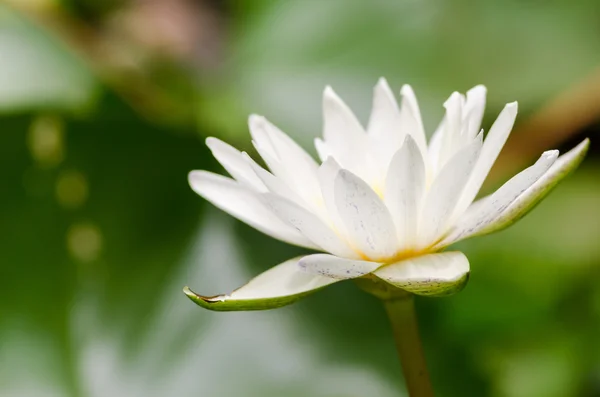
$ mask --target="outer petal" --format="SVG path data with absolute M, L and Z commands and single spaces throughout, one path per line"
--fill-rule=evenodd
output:
M 464 110 L 466 126 L 467 127 L 466 131 L 467 137 L 471 139 L 476 136 L 480 129 L 486 103 L 486 96 L 487 90 L 485 86 L 481 85 L 477 85 L 471 89 L 466 93 L 466 101 Z
M 338 234 L 346 235 L 345 226 L 341 220 L 335 201 L 335 193 L 334 184 L 336 176 L 341 168 L 332 156 L 323 162 L 318 171 L 318 176 L 320 184 L 324 206 L 327 212 L 328 218 Z
M 317 274 L 337 279 L 348 279 L 360 277 L 372 272 L 382 265 L 376 262 L 353 260 L 341 258 L 335 256 L 324 254 L 313 254 L 300 259 L 299 266 L 308 273 Z
M 478 233 L 478 231 L 486 228 L 492 223 L 522 194 L 550 169 L 558 157 L 558 150 L 553 150 L 544 153 L 537 162 L 512 178 L 501 187 L 494 193 L 469 208 L 447 237 L 439 244 L 439 248 L 445 246 L 462 239 Z
M 486 137 L 482 148 L 480 157 L 474 167 L 474 170 L 463 192 L 456 209 L 456 215 L 461 215 L 474 200 L 482 185 L 498 156 L 506 141 L 513 127 L 516 118 L 518 107 L 517 103 L 513 102 L 506 105 L 492 126 Z
M 366 257 L 377 260 L 393 256 L 396 252 L 398 247 L 395 228 L 388 209 L 374 191 L 361 179 L 347 170 L 341 169 L 334 182 L 335 194 L 335 200 L 340 216 L 346 227 L 346 231 L 352 242 Z
M 413 138 L 408 134 L 401 149 L 393 156 L 387 176 L 385 192 L 385 204 L 389 209 L 396 227 L 398 238 L 402 249 L 413 247 L 416 243 L 419 216 L 426 183 L 425 164 L 422 155 Z
M 373 174 L 369 176 L 371 184 L 382 188 L 385 181 L 386 173 L 390 162 L 395 153 L 402 146 L 406 132 L 402 127 L 399 108 L 395 98 L 386 80 L 381 77 L 374 89 L 373 102 L 372 110 L 367 130 L 371 154 L 367 159 L 372 165 L 372 170 Z
M 267 208 L 256 193 L 228 178 L 205 171 L 191 171 L 188 177 L 190 185 L 195 192 L 219 208 L 256 229 L 270 236 L 288 243 L 314 249 L 320 249 L 296 230 L 283 222 Z
M 446 296 L 462 290 L 468 280 L 470 268 L 468 260 L 462 252 L 454 251 L 425 255 L 407 259 L 393 264 L 387 265 L 372 273 L 379 278 L 397 287 L 418 295 L 431 296 Z
M 406 133 L 411 135 L 420 149 L 424 157 L 427 152 L 426 137 L 421 115 L 417 100 L 413 90 L 411 86 L 407 84 L 402 87 L 400 92 L 402 99 L 401 98 L 400 115 L 402 128 Z
M 257 149 L 269 166 L 274 174 L 280 178 L 308 202 L 314 202 L 316 198 L 320 196 L 316 173 L 319 166 L 310 155 L 287 135 L 263 117 L 255 115 L 249 117 L 249 124 Z
M 365 162 L 365 147 L 367 140 L 367 136 L 363 128 L 352 111 L 337 95 L 329 85 L 325 90 L 323 96 L 323 112 L 324 122 L 323 135 L 329 152 L 341 163 L 343 167 L 351 169 L 358 172 L 364 172 Z
M 244 159 L 248 164 L 256 175 L 264 185 L 268 191 L 288 199 L 296 203 L 301 206 L 305 207 L 307 204 L 303 199 L 284 182 L 279 178 L 269 172 L 256 163 L 245 151 L 242 155 Z
M 549 170 L 530 187 L 524 192 L 504 211 L 500 215 L 496 220 L 477 233 L 479 235 L 486 234 L 501 230 L 509 226 L 527 214 L 532 209 L 565 177 L 575 170 L 584 158 L 589 147 L 589 139 L 586 139 L 570 151 L 559 157 Z
M 247 186 L 251 187 L 259 191 L 265 191 L 266 187 L 257 176 L 252 169 L 244 159 L 242 153 L 241 153 L 230 145 L 214 137 L 210 137 L 206 139 L 206 143 L 214 156 L 233 178 Z
M 326 251 L 338 256 L 353 258 L 358 258 L 357 254 L 329 227 L 320 219 L 314 214 L 297 205 L 292 202 L 274 194 L 266 193 L 263 196 L 268 206 L 282 221 L 298 230 L 303 235 L 317 246 Z
M 473 170 L 473 164 L 477 161 L 481 148 L 481 139 L 477 139 L 454 155 L 442 169 L 437 176 L 427 194 L 421 213 L 421 217 L 419 235 L 420 245 L 424 247 L 432 243 L 444 233 L 450 225 L 453 213 L 466 183 Z
M 251 280 L 250 282 L 227 295 L 221 295 L 208 297 L 199 295 L 191 291 L 188 287 L 184 287 L 184 293 L 193 301 L 200 306 L 210 310 L 219 311 L 234 311 L 263 310 L 281 307 L 292 303 L 318 290 L 340 280 L 317 275 L 310 274 L 303 271 L 298 267 L 300 257 L 289 260 L 270 269 Z

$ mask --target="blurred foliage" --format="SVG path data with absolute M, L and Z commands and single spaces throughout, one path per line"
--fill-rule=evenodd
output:
M 597 68 L 600 6 L 597 1 L 420 2 L 406 1 L 172 1 L 168 16 L 131 1 L 35 1 L 0 4 L 0 177 L 3 183 L 0 212 L 0 395 L 11 397 L 67 397 L 200 395 L 205 396 L 397 396 L 403 385 L 387 322 L 380 304 L 348 282 L 337 284 L 291 307 L 264 313 L 214 313 L 198 310 L 179 290 L 187 283 L 206 293 L 219 293 L 238 286 L 254 274 L 304 251 L 275 241 L 226 216 L 195 196 L 187 186 L 186 175 L 190 169 L 221 170 L 199 138 L 210 135 L 236 140 L 243 149 L 251 148 L 244 120 L 250 111 L 264 114 L 306 144 L 320 131 L 320 91 L 332 83 L 365 120 L 370 104 L 370 88 L 382 74 L 397 88 L 406 81 L 414 85 L 430 130 L 442 111 L 440 104 L 450 92 L 484 82 L 489 88 L 489 121 L 506 101 L 521 100 L 522 119 Z M 517 225 L 501 233 L 460 243 L 472 263 L 472 278 L 465 291 L 453 298 L 418 300 L 423 337 L 436 389 L 440 396 L 547 397 L 600 395 L 600 252 L 600 186 L 598 161 L 593 155 L 556 192 Z M 199 30 L 173 23 L 172 29 L 195 33 L 187 53 L 151 40 L 180 38 L 173 31 L 155 33 L 154 22 L 190 12 Z M 92 39 L 78 42 L 75 32 L 83 31 Z
M 97 85 L 94 77 L 87 67 L 61 43 L 33 23 L 4 4 L 0 4 L 0 52 L 1 56 L 0 71 L 0 113 L 22 110 L 30 111 L 42 109 L 80 111 L 90 107 L 96 95 Z

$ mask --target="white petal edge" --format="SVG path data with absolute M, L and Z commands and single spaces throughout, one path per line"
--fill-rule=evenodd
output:
M 358 255 L 349 247 L 347 243 L 343 240 L 328 226 L 316 215 L 292 202 L 274 194 L 266 193 L 261 197 L 263 197 L 267 205 L 283 222 L 299 231 L 305 237 L 323 250 L 331 253 L 337 256 L 352 258 L 358 258 Z
M 217 138 L 211 137 L 207 137 L 206 143 L 213 155 L 231 176 L 239 182 L 245 185 L 253 188 L 259 191 L 265 191 L 266 187 L 254 172 L 244 159 L 242 153 L 230 145 Z
M 316 274 L 337 279 L 350 279 L 360 277 L 372 272 L 381 266 L 380 263 L 358 260 L 352 260 L 325 254 L 316 254 L 303 257 L 299 263 L 300 268 L 309 273 Z
M 425 163 L 420 150 L 412 137 L 408 134 L 402 147 L 393 157 L 387 175 L 384 200 L 386 205 L 390 211 L 393 220 L 396 227 L 397 235 L 401 250 L 415 248 L 417 241 L 417 230 L 420 211 L 425 190 L 426 178 Z
M 250 115 L 249 120 L 250 130 L 257 143 L 257 150 L 260 146 L 259 155 L 267 154 L 263 157 L 275 175 L 281 179 L 300 196 L 308 202 L 314 202 L 320 195 L 317 177 L 316 174 L 318 166 L 314 159 L 301 147 L 292 139 L 264 117 L 256 115 Z M 278 164 L 273 164 L 275 160 Z
M 324 120 L 323 133 L 324 140 L 330 153 L 340 162 L 343 167 L 350 168 L 355 171 L 364 171 L 365 163 L 365 145 L 367 141 L 367 136 L 362 126 L 352 111 L 333 90 L 329 85 L 324 89 L 323 98 L 323 116 Z
M 440 248 L 476 234 L 481 230 L 486 228 L 491 224 L 521 195 L 550 169 L 558 157 L 558 150 L 552 150 L 543 153 L 536 163 L 516 175 L 503 185 L 494 193 L 471 206 L 460 219 L 457 224 L 445 239 L 436 247 Z
M 217 207 L 258 230 L 274 238 L 291 244 L 313 249 L 320 249 L 295 229 L 281 221 L 271 210 L 267 208 L 256 192 L 252 191 L 229 178 L 206 171 L 191 171 L 188 176 L 189 184 L 194 191 Z
M 421 210 L 419 226 L 419 244 L 423 249 L 434 243 L 451 226 L 452 218 L 455 208 L 460 198 L 465 185 L 473 171 L 473 166 L 476 162 L 481 151 L 481 135 L 472 142 L 454 155 L 440 171 L 426 195 L 424 203 Z
M 466 100 L 464 112 L 466 125 L 467 129 L 466 130 L 467 136 L 472 139 L 476 136 L 480 129 L 486 103 L 486 98 L 487 90 L 485 86 L 481 85 L 477 85 L 466 92 Z
M 503 147 L 513 127 L 518 111 L 518 106 L 517 102 L 513 102 L 506 105 L 493 124 L 484 141 L 480 156 L 469 179 L 460 199 L 456 209 L 455 215 L 460 216 L 468 207 L 473 202 Z
M 411 85 L 405 84 L 400 91 L 401 98 L 400 111 L 401 124 L 406 133 L 411 135 L 424 156 L 427 154 L 427 148 L 426 137 L 422 119 L 417 99 Z
M 555 188 L 560 181 L 574 171 L 583 160 L 589 148 L 589 139 L 587 138 L 568 152 L 559 157 L 549 170 L 521 195 L 492 223 L 485 228 L 479 231 L 477 235 L 487 234 L 501 230 L 511 225 L 527 214 L 533 208 Z
M 340 280 L 308 273 L 301 270 L 298 265 L 301 256 L 282 263 L 268 270 L 254 278 L 245 285 L 228 294 L 213 296 L 209 297 L 196 294 L 187 287 L 184 288 L 184 292 L 193 302 L 206 309 L 217 311 L 233 311 L 264 310 L 277 308 L 291 304 L 304 297 Z
M 376 261 L 391 257 L 397 252 L 398 247 L 395 228 L 389 211 L 379 197 L 362 179 L 345 169 L 340 169 L 334 181 L 335 201 L 338 212 L 345 226 L 348 237 L 360 252 L 367 258 Z
M 418 295 L 429 296 L 446 296 L 457 292 L 464 288 L 468 279 L 470 269 L 468 259 L 462 252 L 455 251 L 424 255 L 407 259 L 381 267 L 372 274 L 394 286 Z

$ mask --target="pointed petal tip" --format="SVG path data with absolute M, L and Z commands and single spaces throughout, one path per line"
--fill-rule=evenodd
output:
M 193 302 L 200 306 L 208 309 L 212 309 L 210 305 L 216 302 L 222 301 L 222 299 L 218 299 L 218 297 L 206 297 L 198 294 L 194 292 L 186 285 L 183 289 L 183 293 Z
M 477 84 L 479 85 L 476 85 L 469 90 L 468 89 L 467 93 L 474 92 L 480 92 L 484 94 L 487 93 L 487 88 L 486 86 L 482 84 Z
M 220 141 L 219 139 L 211 136 L 212 137 L 208 137 L 205 139 L 205 143 L 209 148 L 212 147 L 210 146 L 215 144 L 215 142 Z
M 257 114 L 250 114 L 248 118 L 248 121 L 249 125 L 259 125 L 265 121 L 265 117 Z
M 559 150 L 555 149 L 552 150 L 544 151 L 542 155 L 544 159 L 551 159 L 555 160 L 559 155 Z
M 518 103 L 519 102 L 515 101 L 506 104 L 505 109 L 513 111 L 516 113 L 518 110 Z
M 378 80 L 376 85 L 375 86 L 374 90 L 378 90 L 391 91 L 389 84 L 386 78 L 384 77 L 380 77 Z
M 337 96 L 331 85 L 326 85 L 323 92 L 324 97 L 335 97 Z
M 410 96 L 414 96 L 414 91 L 411 85 L 409 84 L 405 84 L 401 87 L 400 94 L 401 96 L 405 96 L 409 95 Z

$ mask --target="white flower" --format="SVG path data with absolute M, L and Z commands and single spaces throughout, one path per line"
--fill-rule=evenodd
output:
M 557 150 L 545 151 L 537 162 L 512 178 L 494 193 L 475 201 L 476 196 L 509 135 L 517 113 L 517 102 L 506 104 L 484 139 L 480 126 L 485 106 L 486 88 L 478 85 L 464 95 L 454 92 L 444 104 L 446 114 L 428 144 L 416 98 L 410 86 L 402 87 L 400 107 L 386 81 L 381 78 L 374 90 L 373 108 L 366 131 L 347 106 L 329 86 L 325 89 L 323 99 L 324 124 L 323 139 L 316 138 L 315 146 L 322 163 L 318 163 L 288 136 L 261 116 L 250 116 L 249 124 L 254 146 L 270 170 L 265 170 L 246 154 L 215 138 L 207 138 L 207 144 L 216 158 L 234 179 L 203 171 L 191 171 L 189 181 L 194 191 L 218 207 L 266 234 L 289 243 L 323 252 L 289 260 L 265 272 L 229 295 L 202 297 L 185 288 L 186 294 L 201 306 L 216 310 L 242 310 L 265 309 L 286 305 L 309 293 L 340 280 L 364 277 L 385 282 L 412 293 L 424 295 L 445 295 L 461 289 L 468 278 L 469 264 L 465 255 L 459 251 L 439 252 L 459 240 L 500 230 L 524 215 L 582 160 L 589 144 L 587 139 L 560 158 Z

